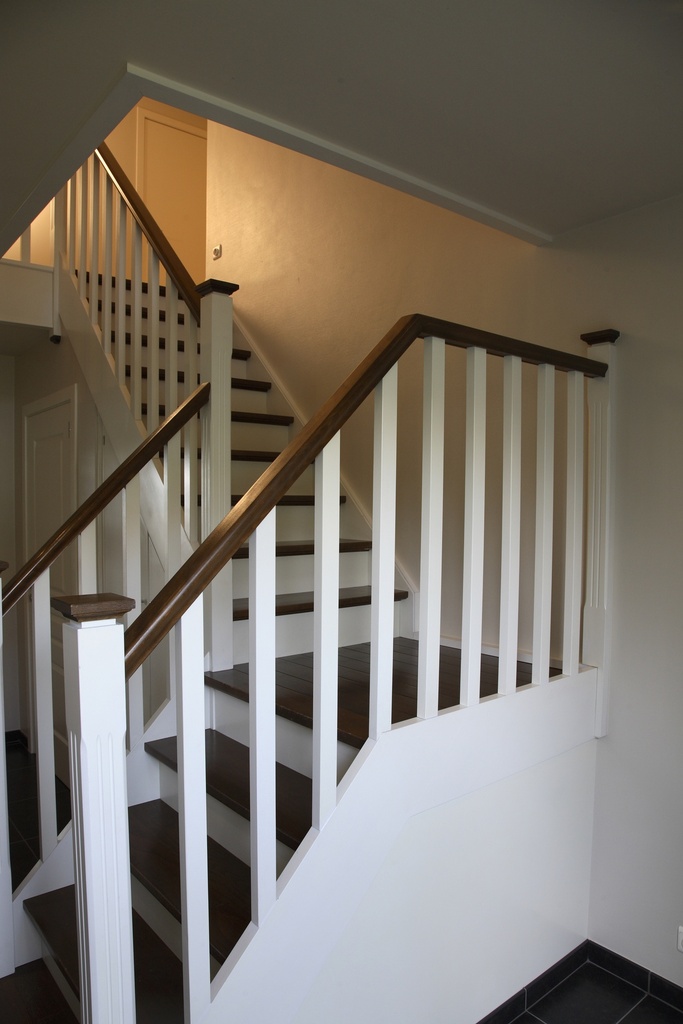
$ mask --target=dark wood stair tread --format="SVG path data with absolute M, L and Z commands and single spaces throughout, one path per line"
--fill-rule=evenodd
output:
M 272 384 L 268 381 L 254 380 L 243 378 L 233 377 L 231 381 L 232 388 L 236 390 L 244 390 L 262 392 L 267 392 L 271 390 Z
M 253 412 L 232 410 L 231 417 L 232 422 L 285 426 L 289 426 L 294 423 L 294 419 L 293 415 Z
M 289 556 L 310 555 L 314 553 L 314 541 L 278 541 L 276 545 L 276 557 L 282 557 Z M 346 539 L 339 539 L 339 553 L 368 552 L 372 547 L 372 542 L 368 540 Z M 245 545 L 238 550 L 232 558 L 236 559 L 244 559 L 249 557 L 249 546 Z
M 178 814 L 160 799 L 129 807 L 129 821 L 132 874 L 177 920 L 181 920 Z M 208 848 L 210 947 L 212 956 L 220 963 L 225 960 L 249 923 L 251 915 L 250 870 L 248 866 L 209 837 Z
M 171 1024 L 183 1024 L 183 988 L 181 963 L 134 910 L 133 912 L 133 933 L 135 964 L 136 1016 L 139 1024 L 156 1024 L 161 1021 Z M 79 979 L 75 892 L 74 886 L 68 886 L 25 900 L 24 907 L 35 924 L 57 965 L 75 994 L 79 998 Z
M 315 496 L 311 494 L 286 494 L 277 502 L 278 506 L 287 507 L 311 507 L 315 505 Z M 231 499 L 232 505 L 236 505 L 244 496 L 243 494 L 232 494 Z M 346 503 L 346 495 L 340 495 L 340 504 Z
M 312 611 L 314 606 L 314 595 L 312 591 L 298 593 L 280 594 L 276 596 L 276 615 L 298 614 Z M 371 596 L 371 586 L 339 588 L 339 608 L 345 608 L 361 606 L 370 604 Z M 236 598 L 233 602 L 233 621 L 239 621 L 248 619 L 248 598 Z M 408 591 L 396 589 L 394 593 L 394 601 L 407 599 Z
M 338 666 L 338 739 L 360 749 L 368 736 L 369 685 L 370 675 L 370 642 L 340 648 Z M 311 729 L 313 710 L 313 653 L 306 653 L 276 658 L 276 714 Z M 415 717 L 417 712 L 417 671 L 419 652 L 418 640 L 396 637 L 393 646 L 392 722 L 405 721 Z M 439 710 L 454 707 L 459 703 L 461 653 L 459 649 L 442 646 L 440 650 L 439 671 Z M 208 686 L 246 702 L 249 698 L 249 664 L 240 664 L 229 670 L 206 672 L 205 680 Z M 480 694 L 482 698 L 496 694 L 498 678 L 498 657 L 482 654 Z M 531 679 L 531 666 L 524 662 L 517 662 L 517 686 L 529 685 Z M 550 668 L 551 676 L 557 675 L 560 669 Z
M 249 751 L 248 747 L 214 730 L 206 730 L 206 753 L 207 793 L 246 819 L 250 818 L 249 773 Z M 277 839 L 295 850 L 307 833 L 311 824 L 311 779 L 277 762 L 276 767 L 276 823 Z M 145 743 L 145 750 L 171 769 L 177 771 L 177 737 L 170 737 Z
M 254 450 L 236 449 L 232 449 L 231 454 L 232 461 L 261 462 L 273 462 L 281 453 L 278 451 Z
M 252 354 L 250 350 L 239 348 L 233 347 L 232 354 L 232 358 L 236 360 L 243 361 L 248 361 L 251 357 Z

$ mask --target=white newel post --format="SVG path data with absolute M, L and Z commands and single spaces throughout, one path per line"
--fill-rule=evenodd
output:
M 231 509 L 231 399 L 233 328 L 233 311 L 232 294 L 238 289 L 237 285 L 211 279 L 198 286 L 197 290 L 201 297 L 201 350 L 200 377 L 202 382 L 209 381 L 211 385 L 210 401 L 202 411 L 202 538 L 206 537 Z M 231 668 L 233 664 L 232 595 L 232 565 L 231 561 L 215 578 L 205 596 L 205 614 L 206 650 L 210 652 L 210 668 L 217 670 Z
M 130 610 L 132 600 L 108 594 L 56 599 L 52 605 L 71 620 L 63 626 L 66 706 L 73 816 L 74 856 L 82 1024 L 132 1024 L 135 1020 L 135 1009 L 126 774 L 126 713 L 123 626 L 113 618 Z
M 600 346 L 590 354 L 611 367 L 606 377 L 589 379 L 587 386 L 588 416 L 588 449 L 585 600 L 583 615 L 582 662 L 598 667 L 598 689 L 596 705 L 596 737 L 607 733 L 611 613 L 610 590 L 611 574 L 612 464 L 611 442 L 614 418 L 613 395 L 610 379 L 614 372 L 614 351 L 612 345 L 620 335 L 617 330 L 606 330 L 580 336 L 591 346 Z
M 0 757 L 0 977 L 4 977 L 14 972 L 14 950 L 11 871 L 9 847 L 9 832 L 6 775 L 6 759 L 4 755 Z M 2 616 L 0 616 L 0 737 L 4 743 L 5 731 L 3 669 L 3 645 Z M 0 560 L 0 574 L 8 567 L 8 563 Z M 2 583 L 0 578 L 0 608 L 2 601 Z

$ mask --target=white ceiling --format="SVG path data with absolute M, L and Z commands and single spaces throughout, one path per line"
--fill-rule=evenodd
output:
M 683 192 L 683 0 L 405 0 L 196 0 L 184 3 L 155 0 L 68 0 L 30 0 L 5 6 L 0 44 L 0 136 L 4 141 L 0 181 L 0 252 L 6 248 L 59 184 L 143 93 L 354 169 L 529 240 L 543 242 L 572 229 Z

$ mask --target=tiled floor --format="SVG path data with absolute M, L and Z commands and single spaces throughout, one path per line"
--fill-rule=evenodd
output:
M 6 742 L 7 768 L 8 806 L 10 829 L 10 854 L 13 888 L 17 887 L 39 858 L 39 829 L 35 755 L 29 753 L 24 743 L 19 739 L 11 738 Z M 69 789 L 60 781 L 55 779 L 58 830 L 62 830 L 71 818 Z
M 587 941 L 481 1021 L 480 1024 L 683 1024 L 683 989 L 591 941 Z
M 586 963 L 573 974 L 533 1005 L 522 1015 L 516 1018 L 515 1024 L 612 1024 L 683 1024 L 683 1012 L 652 996 L 642 989 L 591 963 Z

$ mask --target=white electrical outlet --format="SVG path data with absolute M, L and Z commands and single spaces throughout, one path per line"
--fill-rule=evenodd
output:
M 212 258 L 217 261 L 222 255 L 222 244 L 218 244 L 212 248 Z
M 679 951 L 683 953 L 683 926 L 679 926 L 678 928 L 677 947 Z

